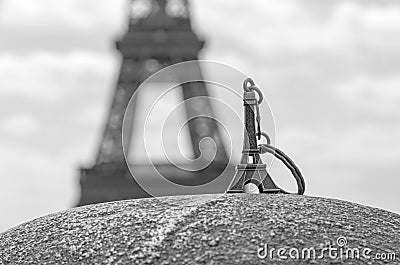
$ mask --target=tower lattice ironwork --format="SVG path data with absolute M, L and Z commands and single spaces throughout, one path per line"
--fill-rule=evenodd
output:
M 131 176 L 123 152 L 123 146 L 130 146 L 131 137 L 124 137 L 124 144 L 122 140 L 122 130 L 124 119 L 124 113 L 133 94 L 144 80 L 157 70 L 176 63 L 198 59 L 198 55 L 204 44 L 192 30 L 188 0 L 132 0 L 131 5 L 131 14 L 129 18 L 129 26 L 124 36 L 116 42 L 116 46 L 122 57 L 122 63 L 115 91 L 98 150 L 95 164 L 89 168 L 81 168 L 80 175 L 81 196 L 78 205 L 83 205 L 108 201 L 145 197 L 149 196 L 136 182 Z M 167 177 L 178 178 L 184 174 L 188 185 L 201 182 L 206 178 L 210 179 L 220 174 L 227 165 L 228 159 L 215 119 L 197 118 L 188 121 L 189 131 L 194 158 L 200 157 L 199 143 L 202 138 L 209 137 L 213 139 L 216 144 L 216 161 L 204 170 L 187 174 L 173 166 L 159 165 L 159 170 L 164 173 Z M 194 82 L 181 85 L 182 91 L 182 101 L 200 96 L 208 96 L 207 86 L 202 82 Z M 136 112 L 132 112 L 125 121 L 131 129 L 133 126 Z M 185 104 L 188 117 L 198 110 L 194 109 L 190 104 Z M 213 114 L 210 102 L 206 101 L 208 111 Z M 137 167 L 138 171 L 146 175 L 146 169 Z

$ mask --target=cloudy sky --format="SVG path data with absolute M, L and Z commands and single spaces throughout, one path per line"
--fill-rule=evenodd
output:
M 193 25 L 197 33 L 209 41 L 200 57 L 230 65 L 252 76 L 262 88 L 269 102 L 275 118 L 277 146 L 286 151 L 298 164 L 306 179 L 308 195 L 339 198 L 400 213 L 400 194 L 397 190 L 400 186 L 400 11 L 400 2 L 394 1 L 252 0 L 193 0 L 192 5 Z M 126 30 L 127 0 L 0 0 L 0 231 L 33 218 L 70 207 L 76 202 L 78 193 L 78 166 L 92 163 L 118 71 L 120 60 L 113 43 Z M 274 166 L 273 171 L 279 172 L 279 165 Z

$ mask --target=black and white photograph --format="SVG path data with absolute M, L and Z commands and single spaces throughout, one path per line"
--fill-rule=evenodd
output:
M 400 2 L 395 0 L 31 0 L 0 0 L 0 264 L 204 264 L 400 264 Z

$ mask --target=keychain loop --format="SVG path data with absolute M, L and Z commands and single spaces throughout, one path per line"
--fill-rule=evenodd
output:
M 263 135 L 266 140 L 267 142 L 267 145 L 270 145 L 271 144 L 271 140 L 268 134 L 264 132 L 261 132 L 260 134 L 262 137 Z
M 268 153 L 274 156 L 282 162 L 290 171 L 295 179 L 298 189 L 297 194 L 301 195 L 304 194 L 305 190 L 305 182 L 303 177 L 299 169 L 293 161 L 282 151 L 277 148 L 272 146 L 268 144 L 260 144 L 259 147 L 260 153 L 263 154 Z M 288 194 L 290 193 L 280 187 L 281 192 Z
M 260 89 L 256 86 L 254 81 L 250 78 L 247 78 L 243 83 L 243 88 L 246 92 L 250 92 L 255 91 L 258 95 L 258 105 L 260 105 L 263 101 L 263 95 Z M 250 83 L 250 87 L 249 85 Z
M 255 86 L 250 88 L 254 89 L 257 93 L 259 98 L 258 101 L 258 105 L 260 105 L 263 101 L 263 95 L 261 91 L 258 87 Z
M 247 92 L 251 92 L 252 90 L 251 88 L 255 86 L 255 85 L 254 81 L 250 78 L 247 78 L 243 83 L 243 89 Z M 250 84 L 250 86 L 247 85 Z

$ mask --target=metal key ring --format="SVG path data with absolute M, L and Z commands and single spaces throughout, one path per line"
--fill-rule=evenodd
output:
M 259 133 L 263 136 L 265 136 L 263 137 L 267 140 L 267 144 L 270 145 L 271 143 L 271 142 L 270 138 L 268 134 L 264 132 Z
M 258 101 L 258 105 L 260 105 L 262 103 L 263 99 L 263 95 L 261 91 L 258 87 L 255 86 L 251 88 L 254 89 L 257 93 L 259 98 Z
M 250 78 L 247 78 L 243 83 L 243 89 L 247 92 L 251 92 L 255 86 L 255 85 L 254 81 Z M 250 84 L 250 86 L 247 85 Z
M 258 95 L 258 104 L 260 105 L 262 103 L 263 99 L 263 95 L 260 89 L 256 86 L 254 81 L 250 78 L 247 78 L 243 83 L 243 89 L 247 92 L 256 91 Z M 250 85 L 250 86 L 248 85 L 249 83 Z

